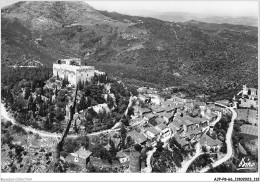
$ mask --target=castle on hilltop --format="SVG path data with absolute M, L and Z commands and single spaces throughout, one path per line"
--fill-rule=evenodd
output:
M 90 82 L 92 78 L 93 78 L 95 74 L 105 74 L 104 72 L 96 71 L 95 72 L 95 68 L 92 66 L 83 66 L 80 59 L 76 58 L 72 58 L 70 59 L 60 59 L 56 61 L 53 65 L 53 74 L 54 76 L 58 76 L 63 79 L 67 78 L 66 79 L 70 82 L 69 83 L 76 85 L 79 82 L 85 82 L 86 80 Z

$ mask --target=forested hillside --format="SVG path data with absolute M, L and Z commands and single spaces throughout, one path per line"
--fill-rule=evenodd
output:
M 225 24 L 214 24 L 192 21 L 181 23 L 172 23 L 150 18 L 123 15 L 104 11 L 98 11 L 83 2 L 69 2 L 20 2 L 5 8 L 1 10 L 2 38 L 1 62 L 3 70 L 6 66 L 15 65 L 29 60 L 40 62 L 50 67 L 55 60 L 59 58 L 78 57 L 83 59 L 87 64 L 96 66 L 96 68 L 105 71 L 109 74 L 119 78 L 130 84 L 137 86 L 150 85 L 161 87 L 168 86 L 182 86 L 189 92 L 195 94 L 205 93 L 212 96 L 219 95 L 231 95 L 241 88 L 243 83 L 253 87 L 257 87 L 258 64 L 257 52 L 258 46 L 257 27 Z

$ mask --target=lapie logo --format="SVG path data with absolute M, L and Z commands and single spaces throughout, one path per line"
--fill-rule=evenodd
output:
M 256 163 L 252 162 L 250 158 L 251 157 L 243 157 L 240 162 L 238 166 L 238 169 L 236 170 L 249 169 L 255 169 L 256 167 Z

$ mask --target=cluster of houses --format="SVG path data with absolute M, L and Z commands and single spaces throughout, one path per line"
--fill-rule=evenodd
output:
M 239 120 L 243 120 L 253 125 L 259 126 L 258 125 L 258 89 L 254 88 L 249 88 L 245 85 L 243 85 L 242 96 L 239 100 L 236 111 L 237 113 L 237 119 Z
M 153 102 L 153 104 L 150 104 L 146 107 L 142 107 L 137 105 L 133 106 L 134 110 L 132 117 L 134 121 L 142 120 L 142 127 L 137 128 L 128 132 L 128 135 L 132 137 L 135 142 L 142 145 L 152 146 L 156 146 L 158 141 L 164 142 L 166 144 L 171 137 L 174 137 L 181 146 L 182 147 L 189 147 L 189 143 L 198 141 L 210 151 L 216 151 L 220 149 L 222 142 L 216 138 L 212 137 L 209 131 L 212 131 L 213 129 L 211 125 L 218 117 L 218 113 L 223 112 L 223 109 L 216 106 L 212 104 L 207 104 L 203 102 L 194 101 L 173 96 L 171 99 L 161 100 L 158 105 Z M 198 109 L 198 116 L 192 116 L 188 113 L 195 109 Z

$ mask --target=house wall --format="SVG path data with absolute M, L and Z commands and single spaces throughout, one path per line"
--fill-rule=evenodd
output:
M 128 158 L 126 157 L 122 158 L 119 159 L 120 163 L 124 163 L 128 161 Z

